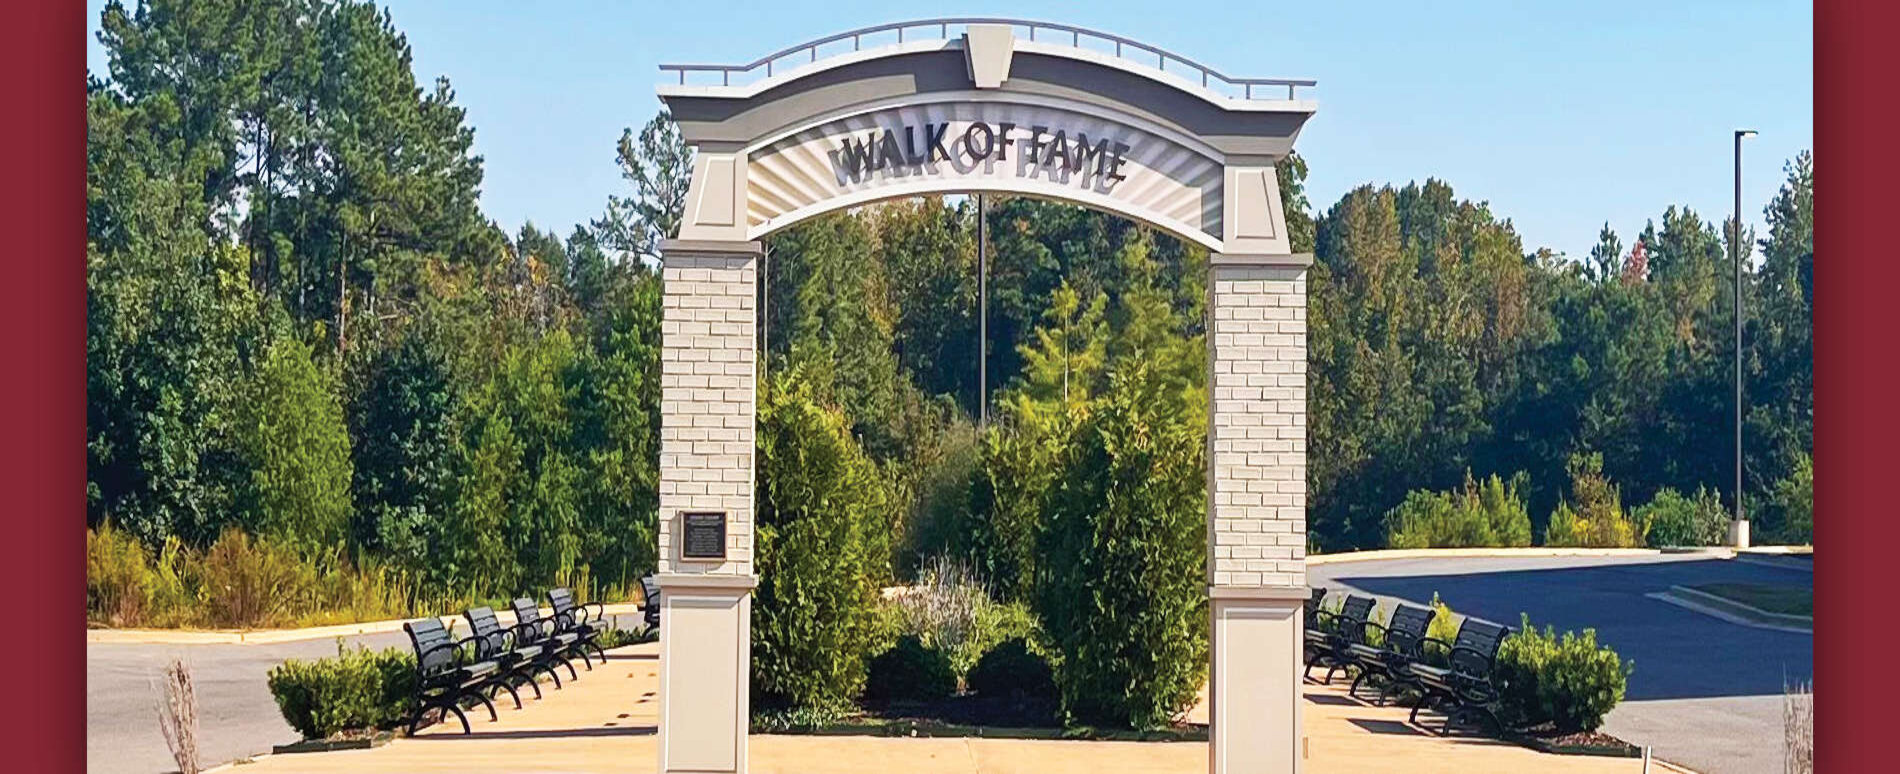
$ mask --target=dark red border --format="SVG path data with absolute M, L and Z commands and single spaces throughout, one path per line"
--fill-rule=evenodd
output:
M 1892 698 L 1896 683 L 1890 664 L 1900 625 L 1893 616 L 1900 556 L 1900 368 L 1900 251 L 1895 250 L 1896 184 L 1900 182 L 1900 116 L 1890 75 L 1900 67 L 1893 35 L 1900 27 L 1900 6 L 1882 2 L 1822 2 L 1816 8 L 1817 263 L 1814 311 L 1817 494 L 1816 640 L 1815 649 L 1817 772 L 1893 770 Z
M 0 123 L 1 191 L 0 232 L 7 236 L 0 253 L 0 357 L 6 372 L 0 383 L 0 438 L 5 445 L 0 467 L 0 520 L 5 522 L 0 563 L 0 593 L 7 595 L 10 620 L 36 635 L 6 635 L 4 664 L 12 665 L 0 722 L 8 770 L 56 772 L 84 770 L 84 447 L 84 92 L 85 7 L 82 3 L 28 2 L 7 4 L 0 18 L 0 76 L 8 118 Z

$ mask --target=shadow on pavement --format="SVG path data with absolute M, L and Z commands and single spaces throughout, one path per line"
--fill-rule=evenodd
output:
M 623 727 L 599 727 L 575 729 L 521 730 L 511 731 L 475 731 L 468 734 L 450 733 L 422 735 L 410 738 L 421 741 L 435 741 L 465 739 L 548 739 L 575 738 L 626 737 L 651 736 L 657 734 L 657 726 L 644 725 Z

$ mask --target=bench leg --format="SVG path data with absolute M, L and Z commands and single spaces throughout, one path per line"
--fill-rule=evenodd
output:
M 602 648 L 601 648 L 596 642 L 590 641 L 585 644 L 593 650 L 600 659 L 603 664 L 606 662 L 607 658 Z
M 584 646 L 584 643 L 577 642 L 575 646 L 570 651 L 580 656 L 583 660 L 588 671 L 593 671 L 593 666 L 591 657 Z
M 517 710 L 522 709 L 523 705 L 520 697 L 515 688 L 511 683 L 513 679 L 512 675 L 505 677 L 496 683 L 499 689 L 506 690 L 512 697 Z
M 476 691 L 471 694 L 486 708 L 491 717 L 491 722 L 498 722 L 498 714 L 495 707 L 490 700 L 479 691 Z
M 536 665 L 538 669 L 548 674 L 552 679 L 557 689 L 562 689 L 563 685 L 557 672 L 550 663 L 543 662 Z
M 1352 682 L 1349 687 L 1348 692 L 1349 697 L 1357 699 L 1357 693 L 1361 686 L 1373 674 L 1372 670 L 1368 669 L 1362 667 L 1359 674 Z
M 578 675 L 571 663 L 571 661 L 564 657 L 557 657 L 557 661 L 566 667 L 570 674 L 570 679 L 578 680 Z
M 1417 724 L 1418 713 L 1429 703 L 1433 703 L 1435 696 L 1433 692 L 1428 688 L 1422 690 L 1419 697 L 1412 706 L 1408 719 L 1408 723 Z
M 473 731 L 465 714 L 456 702 L 451 702 L 443 705 L 448 712 L 452 712 L 458 719 L 461 725 L 464 735 L 469 734 Z
M 517 673 L 516 678 L 522 680 L 533 690 L 536 699 L 539 700 L 543 698 L 532 668 L 529 668 Z
M 424 702 L 416 711 L 413 715 L 407 728 L 406 734 L 412 736 L 418 731 L 428 711 L 432 706 Z

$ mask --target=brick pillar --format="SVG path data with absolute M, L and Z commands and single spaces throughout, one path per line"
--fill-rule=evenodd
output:
M 1302 607 L 1307 595 L 1305 568 L 1306 386 L 1306 256 L 1216 255 L 1211 258 L 1208 298 L 1209 369 L 1208 490 L 1212 666 L 1210 680 L 1210 772 L 1292 774 L 1301 771 L 1304 749 L 1299 697 L 1302 654 Z
M 669 240 L 663 244 L 662 410 L 659 479 L 658 581 L 661 588 L 660 772 L 745 773 L 749 716 L 749 642 L 750 592 L 756 584 L 752 559 L 756 385 L 756 300 L 758 242 Z M 723 558 L 687 558 L 683 524 L 688 514 L 723 514 L 725 536 Z

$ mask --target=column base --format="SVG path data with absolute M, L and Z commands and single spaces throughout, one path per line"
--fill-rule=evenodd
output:
M 750 595 L 758 580 L 753 576 L 664 573 L 655 576 L 661 589 L 659 769 L 663 774 L 742 774 L 747 771 L 747 735 L 749 728 Z
M 1745 520 L 1731 521 L 1729 527 L 1729 546 L 1739 549 L 1745 549 L 1750 547 L 1750 521 Z
M 1310 594 L 1305 586 L 1294 587 L 1254 588 L 1215 587 L 1209 591 L 1212 620 L 1209 749 L 1211 774 L 1300 774 L 1305 748 L 1300 701 L 1303 628 L 1303 607 Z

